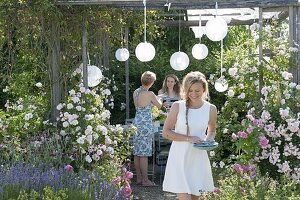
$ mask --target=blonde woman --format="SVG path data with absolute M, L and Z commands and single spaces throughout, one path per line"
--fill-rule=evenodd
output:
M 194 200 L 199 199 L 201 192 L 208 191 L 214 191 L 214 187 L 212 173 L 209 159 L 206 151 L 195 148 L 193 144 L 205 141 L 213 141 L 215 136 L 217 117 L 217 111 L 216 106 L 208 102 L 208 84 L 204 76 L 201 72 L 195 71 L 197 72 L 190 72 L 184 77 L 182 85 L 182 100 L 178 101 L 173 104 L 165 122 L 163 130 L 163 135 L 164 137 L 173 141 L 169 153 L 163 185 L 163 190 L 169 192 L 176 193 L 179 200 Z
M 152 143 L 154 131 L 154 127 L 152 121 L 152 107 L 153 105 L 161 108 L 162 104 L 157 96 L 153 92 L 149 90 L 153 84 L 156 79 L 156 76 L 153 72 L 147 71 L 142 74 L 141 78 L 141 82 L 142 86 L 135 90 L 133 94 L 134 103 L 136 110 L 135 119 L 134 117 L 133 123 L 137 128 L 137 133 L 133 137 L 133 146 L 134 164 L 136 171 L 137 180 L 137 184 L 141 184 L 143 186 L 155 186 L 155 184 L 148 179 L 148 157 L 152 155 Z
M 170 108 L 174 102 L 180 99 L 180 84 L 179 80 L 177 76 L 173 74 L 168 74 L 170 75 L 166 75 L 165 78 L 163 82 L 162 88 L 158 91 L 158 95 L 162 100 L 167 109 L 171 109 Z

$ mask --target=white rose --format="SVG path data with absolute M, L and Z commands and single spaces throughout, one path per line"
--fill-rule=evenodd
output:
M 35 84 L 36 87 L 41 88 L 42 87 L 42 83 L 39 82 Z
M 92 159 L 88 154 L 85 158 L 85 160 L 89 163 L 93 162 L 92 161 Z
M 59 103 L 61 104 L 58 104 L 56 108 L 57 110 L 61 110 L 63 108 L 63 104 Z

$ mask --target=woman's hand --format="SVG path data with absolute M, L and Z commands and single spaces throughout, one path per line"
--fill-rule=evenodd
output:
M 196 144 L 204 142 L 204 140 L 202 140 L 197 136 L 187 136 L 187 142 L 191 143 Z

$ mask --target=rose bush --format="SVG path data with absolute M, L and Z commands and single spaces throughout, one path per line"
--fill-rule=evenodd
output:
M 224 73 L 230 85 L 228 91 L 226 92 L 227 100 L 221 110 L 218 132 L 223 134 L 217 134 L 217 140 L 222 141 L 219 149 L 216 150 L 216 158 L 221 159 L 231 158 L 224 162 L 228 163 L 238 161 L 245 164 L 256 161 L 261 168 L 262 173 L 268 173 L 274 177 L 280 174 L 285 174 L 297 181 L 300 181 L 300 170 L 299 168 L 300 156 L 299 144 L 300 140 L 299 121 L 300 115 L 300 86 L 292 82 L 292 74 L 288 72 L 292 65 L 290 56 L 296 51 L 299 51 L 298 46 L 289 46 L 287 39 L 288 31 L 288 27 L 286 23 L 279 23 L 274 19 L 263 28 L 262 39 L 263 48 L 267 50 L 261 62 L 254 54 L 258 52 L 258 24 L 251 25 L 251 38 L 243 43 L 226 52 L 226 61 L 227 69 Z M 214 82 L 214 76 L 211 76 L 211 82 Z M 236 152 L 237 156 L 232 156 L 233 152 Z

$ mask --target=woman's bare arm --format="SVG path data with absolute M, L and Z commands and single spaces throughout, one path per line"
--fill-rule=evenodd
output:
M 207 134 L 206 139 L 206 141 L 214 141 L 215 135 L 216 135 L 217 119 L 217 110 L 215 105 L 211 105 L 208 126 Z

